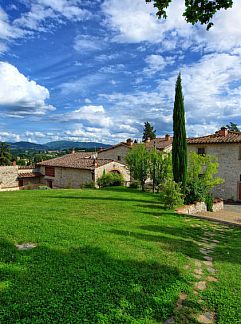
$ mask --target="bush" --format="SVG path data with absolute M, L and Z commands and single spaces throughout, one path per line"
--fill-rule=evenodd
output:
M 207 206 L 207 210 L 212 212 L 213 210 L 213 204 L 214 200 L 212 195 L 211 194 L 207 194 L 205 198 L 205 202 Z
M 134 181 L 130 183 L 129 188 L 138 189 L 140 185 L 138 181 Z
M 50 187 L 46 186 L 38 186 L 38 188 L 36 189 L 41 190 L 47 190 L 52 189 Z
M 92 180 L 92 182 L 86 183 L 81 186 L 81 187 L 85 188 L 94 189 L 95 188 L 95 184 Z
M 186 184 L 185 193 L 185 198 L 184 200 L 185 204 L 191 204 L 195 202 L 198 202 L 205 201 L 206 195 L 207 197 L 208 190 L 202 179 L 191 179 L 193 180 L 189 180 Z
M 97 179 L 97 183 L 100 188 L 112 186 L 120 186 L 124 184 L 124 180 L 122 175 L 117 173 L 105 173 L 105 171 L 101 177 Z
M 161 191 L 161 199 L 165 207 L 169 209 L 173 209 L 173 208 L 183 204 L 183 196 L 181 186 L 175 182 L 171 180 L 168 180 L 159 186 L 159 187 Z

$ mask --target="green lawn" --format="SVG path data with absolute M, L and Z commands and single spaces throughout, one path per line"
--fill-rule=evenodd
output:
M 194 315 L 207 309 L 215 312 L 218 323 L 241 323 L 241 228 L 226 228 L 223 239 L 210 222 L 187 218 L 162 209 L 156 195 L 121 188 L 105 190 L 57 190 L 6 192 L 0 193 L 0 323 L 161 323 L 174 314 L 177 323 L 195 323 Z M 193 285 L 197 281 L 193 276 L 194 260 L 203 260 L 197 243 L 208 228 L 216 234 L 215 238 L 221 240 L 214 252 L 214 266 L 217 271 L 218 282 L 207 283 L 207 289 L 197 296 L 193 293 Z M 24 242 L 37 243 L 37 248 L 26 251 L 18 251 L 14 245 Z M 181 292 L 185 292 L 188 297 L 179 311 L 174 308 Z M 201 296 L 204 304 L 197 303 Z

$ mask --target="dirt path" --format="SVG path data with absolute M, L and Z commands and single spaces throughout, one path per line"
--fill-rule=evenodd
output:
M 225 204 L 224 209 L 224 210 L 217 212 L 208 212 L 198 213 L 193 216 L 196 216 L 202 218 L 210 219 L 211 220 L 215 220 L 228 223 L 235 224 L 241 226 L 241 204 L 237 205 Z

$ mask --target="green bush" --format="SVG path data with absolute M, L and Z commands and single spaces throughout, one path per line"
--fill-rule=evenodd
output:
M 46 186 L 38 186 L 38 188 L 36 189 L 41 190 L 47 190 L 52 189 L 50 187 Z
M 205 199 L 208 193 L 208 190 L 202 179 L 194 179 L 190 180 L 186 183 L 185 198 L 184 200 L 185 204 L 191 204 L 195 202 L 198 202 L 205 201 Z
M 175 182 L 171 180 L 168 180 L 159 186 L 159 187 L 161 191 L 161 200 L 164 205 L 167 209 L 172 209 L 183 204 L 183 196 L 181 186 Z
M 82 184 L 84 185 L 80 187 L 86 188 L 93 189 L 95 188 L 95 184 L 93 181 L 88 183 Z
M 207 194 L 205 198 L 205 202 L 207 206 L 207 210 L 212 212 L 213 210 L 213 204 L 214 200 L 212 195 L 211 194 Z
M 138 189 L 140 187 L 140 183 L 138 181 L 135 181 L 131 182 L 129 187 L 134 189 Z
M 105 173 L 105 171 L 101 177 L 97 179 L 97 183 L 100 188 L 102 188 L 112 186 L 120 186 L 124 184 L 124 180 L 122 175 L 117 173 Z

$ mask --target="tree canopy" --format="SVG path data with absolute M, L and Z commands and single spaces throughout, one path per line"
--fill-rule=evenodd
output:
M 225 9 L 231 8 L 233 4 L 233 0 L 185 0 L 185 10 L 183 14 L 187 22 L 194 24 L 199 23 L 207 25 L 207 31 L 214 25 L 211 21 L 216 12 L 221 9 Z M 146 2 L 153 2 L 155 6 L 158 10 L 157 14 L 158 18 L 167 18 L 167 14 L 166 11 L 170 4 L 174 0 L 146 0 Z
M 144 125 L 143 133 L 143 137 L 142 139 L 144 143 L 148 138 L 151 140 L 156 138 L 156 130 L 154 130 L 154 128 L 149 122 L 145 122 Z
M 238 124 L 236 124 L 232 122 L 230 122 L 227 126 L 226 124 L 226 128 L 231 131 L 240 132 L 240 130 L 237 125 Z
M 7 144 L 3 142 L 0 142 L 0 165 L 4 166 L 11 165 L 11 160 L 12 156 L 11 155 L 10 146 Z

